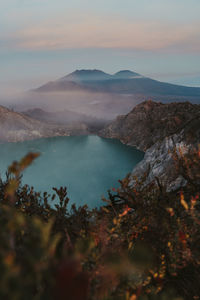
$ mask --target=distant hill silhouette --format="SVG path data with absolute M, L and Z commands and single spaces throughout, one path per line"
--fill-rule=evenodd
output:
M 149 97 L 154 96 L 174 96 L 195 97 L 199 97 L 200 101 L 200 88 L 196 87 L 189 87 L 167 83 L 162 82 L 145 77 L 137 73 L 127 70 L 120 71 L 112 75 L 106 73 L 102 71 L 94 69 L 96 70 L 78 70 L 55 81 L 49 82 L 33 91 L 39 92 L 70 91 L 83 91 L 94 92 L 135 95 L 137 94 L 144 95 Z

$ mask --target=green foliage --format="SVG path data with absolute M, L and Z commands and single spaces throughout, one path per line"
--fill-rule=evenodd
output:
M 187 180 L 188 184 L 183 190 L 169 193 L 159 184 L 159 179 L 153 184 L 144 188 L 140 182 L 131 187 L 129 176 L 120 182 L 121 186 L 117 191 L 109 192 L 109 199 L 105 200 L 107 205 L 91 211 L 86 206 L 77 208 L 74 204 L 69 211 L 68 206 L 67 188 L 53 188 L 55 195 L 50 196 L 46 193 L 42 194 L 35 192 L 32 187 L 21 185 L 21 177 L 23 170 L 39 155 L 30 153 L 18 163 L 16 161 L 10 168 L 5 181 L 0 180 L 0 272 L 1 276 L 0 285 L 0 299 L 45 299 L 68 299 L 72 300 L 97 299 L 113 300 L 117 299 L 132 300 L 139 299 L 144 300 L 153 299 L 199 299 L 200 295 L 199 283 L 200 279 L 200 204 L 199 200 L 200 182 L 200 151 L 194 151 L 186 156 L 177 157 L 174 153 L 174 158 L 181 173 Z

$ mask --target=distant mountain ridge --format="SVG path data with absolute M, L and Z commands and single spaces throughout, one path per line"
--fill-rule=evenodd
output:
M 59 92 L 82 91 L 102 93 L 130 95 L 145 95 L 149 97 L 158 96 L 192 97 L 197 97 L 200 101 L 200 88 L 196 87 L 189 87 L 177 85 L 172 84 L 158 81 L 147 77 L 145 77 L 138 73 L 127 70 L 123 70 L 111 75 L 100 70 L 90 70 L 85 69 L 81 70 L 78 70 L 55 81 L 50 82 L 34 90 L 36 92 Z
M 137 77 L 143 77 L 139 74 L 128 70 L 123 70 L 116 73 L 112 75 L 96 69 L 92 70 L 88 69 L 84 69 L 80 70 L 77 70 L 65 76 L 60 79 L 57 80 L 60 81 L 73 81 L 77 82 L 92 81 L 100 81 L 118 79 L 129 79 Z

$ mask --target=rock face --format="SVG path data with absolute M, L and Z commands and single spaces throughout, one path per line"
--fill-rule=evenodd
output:
M 200 106 L 187 103 L 175 103 L 167 104 L 155 103 L 151 101 L 146 101 L 134 108 L 128 115 L 119 117 L 99 134 L 104 137 L 121 139 L 120 140 L 124 143 L 134 146 L 146 152 L 143 161 L 139 163 L 133 171 L 132 176 L 138 178 L 142 177 L 146 174 L 145 185 L 149 184 L 158 179 L 161 184 L 165 186 L 168 191 L 175 190 L 186 184 L 186 180 L 181 176 L 183 175 L 177 173 L 173 157 L 173 150 L 179 155 L 182 153 L 186 153 L 194 147 L 197 147 L 200 140 Z
M 185 128 L 181 130 L 178 134 L 174 134 L 159 141 L 149 148 L 146 152 L 143 161 L 139 163 L 133 171 L 132 175 L 138 178 L 146 174 L 145 185 L 153 182 L 158 179 L 161 184 L 166 187 L 166 191 L 173 191 L 187 184 L 186 179 L 182 175 L 178 173 L 173 155 L 174 151 L 180 158 L 181 155 L 193 150 L 194 147 L 197 148 L 200 141 L 200 117 L 193 120 L 187 124 Z
M 101 136 L 108 138 L 115 138 L 119 139 L 124 143 L 129 145 L 134 146 L 143 151 L 145 151 L 157 142 L 162 140 L 166 137 L 178 132 L 189 122 L 196 117 L 200 115 L 200 105 L 194 105 L 188 102 L 182 103 L 176 103 L 164 104 L 151 101 L 146 101 L 136 106 L 129 114 L 120 116 L 103 130 L 100 133 Z
M 74 134 L 88 134 L 87 126 L 83 124 L 79 124 L 71 126 L 66 126 L 53 124 L 49 124 L 31 118 L 20 113 L 14 112 L 4 107 L 0 106 L 0 141 L 15 142 L 33 139 L 45 137 L 62 136 L 68 136 Z

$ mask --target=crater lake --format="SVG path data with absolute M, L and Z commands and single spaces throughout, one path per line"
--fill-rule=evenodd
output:
M 123 144 L 119 141 L 114 139 L 106 139 L 96 136 L 72 136 L 68 137 L 57 137 L 44 139 L 40 139 L 15 143 L 6 143 L 0 144 L 0 172 L 3 179 L 5 178 L 5 173 L 9 165 L 15 160 L 19 160 L 29 152 L 38 152 L 41 154 L 23 174 L 22 183 L 27 184 L 34 187 L 35 191 L 40 192 L 46 191 L 53 195 L 52 187 L 57 187 L 66 186 L 68 191 L 68 196 L 70 199 L 70 204 L 74 203 L 78 206 L 87 204 L 91 208 L 103 205 L 101 198 L 103 196 L 107 197 L 107 190 L 119 187 L 118 179 L 123 179 L 133 169 L 135 165 L 143 159 L 144 153 L 132 147 Z

